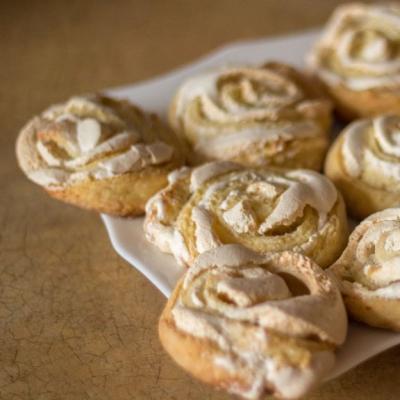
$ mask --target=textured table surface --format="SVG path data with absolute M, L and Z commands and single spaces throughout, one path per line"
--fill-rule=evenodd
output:
M 114 253 L 98 216 L 51 200 L 38 188 L 26 180 L 17 169 L 14 153 L 14 141 L 19 128 L 33 115 L 52 103 L 62 100 L 73 94 L 132 83 L 166 71 L 191 60 L 222 44 L 233 40 L 276 35 L 321 25 L 337 2 L 328 0 L 256 1 L 114 1 L 71 1 L 21 1 L 1 2 L 0 9 L 0 183 L 0 399 L 12 400 L 89 399 L 229 399 L 227 395 L 215 392 L 195 381 L 175 366 L 162 350 L 157 337 L 157 318 L 166 300 L 149 282 Z M 325 385 L 310 395 L 308 399 L 386 399 L 400 399 L 400 346 L 376 357 L 337 380 Z

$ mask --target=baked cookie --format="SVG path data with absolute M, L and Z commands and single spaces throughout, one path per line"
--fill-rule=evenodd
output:
M 17 140 L 16 150 L 19 165 L 29 179 L 41 186 L 53 197 L 78 206 L 110 214 L 125 216 L 142 214 L 147 200 L 167 183 L 167 176 L 170 171 L 182 165 L 184 161 L 184 154 L 180 140 L 152 114 L 147 114 L 127 101 L 114 99 L 101 95 L 91 95 L 72 98 L 66 102 L 49 108 L 39 116 L 32 119 L 22 130 Z
M 356 319 L 372 326 L 400 331 L 400 208 L 392 208 L 373 214 L 359 224 L 350 236 L 349 243 L 341 257 L 337 261 L 329 270 L 336 276 L 339 282 L 346 306 L 350 314 Z
M 258 399 L 269 393 L 284 399 L 296 399 L 304 395 L 323 379 L 333 366 L 335 358 L 334 351 L 345 339 L 347 328 L 347 317 L 340 293 L 334 281 L 309 258 L 293 252 L 258 254 L 238 245 L 225 245 L 202 254 L 177 285 L 160 318 L 159 333 L 162 345 L 175 361 L 194 376 L 206 383 L 248 399 Z
M 171 104 L 169 115 L 170 124 L 174 130 L 181 133 L 188 141 L 192 150 L 189 160 L 194 165 L 213 160 L 231 160 L 250 167 L 270 165 L 291 168 L 307 168 L 320 170 L 327 147 L 331 122 L 331 103 L 321 92 L 315 82 L 303 73 L 289 66 L 275 62 L 271 62 L 259 67 L 231 67 L 221 68 L 190 79 L 181 86 Z
M 361 219 L 377 211 L 400 204 L 400 116 L 390 115 L 383 115 L 372 119 L 364 119 L 353 122 L 340 134 L 329 151 L 325 163 L 325 173 L 337 186 L 343 195 L 350 214 L 357 218 Z
M 378 115 L 384 112 L 391 112 L 400 113 L 400 3 L 374 4 L 353 3 L 340 6 L 334 13 L 319 41 L 315 46 L 308 58 L 308 64 L 312 71 L 324 82 L 336 104 L 341 115 L 348 119 Z
M 346 244 L 347 236 L 347 220 L 343 201 L 332 183 L 322 175 L 310 170 L 291 170 L 251 169 L 226 161 L 209 163 L 192 169 L 186 167 L 169 174 L 169 185 L 150 199 L 147 205 L 144 226 L 147 239 L 165 252 L 172 253 L 181 264 L 190 265 L 199 254 L 224 244 L 239 243 L 257 252 L 292 250 L 308 255 L 323 267 L 327 267 L 339 257 Z

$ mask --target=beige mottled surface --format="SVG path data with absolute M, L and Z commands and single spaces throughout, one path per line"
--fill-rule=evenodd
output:
M 99 218 L 95 215 L 51 200 L 38 188 L 23 178 L 16 168 L 13 147 L 16 133 L 28 118 L 50 104 L 74 94 L 137 81 L 165 71 L 190 60 L 230 40 L 280 34 L 321 24 L 337 2 L 328 0 L 256 1 L 114 1 L 18 1 L 0 2 L 0 180 L 0 399 L 12 400 L 101 399 L 228 399 L 226 395 L 216 393 L 194 381 L 174 365 L 162 351 L 157 338 L 157 318 L 164 303 L 162 295 L 143 277 L 114 253 Z M 400 398 L 400 347 L 387 352 L 313 393 L 308 399 L 392 400 Z

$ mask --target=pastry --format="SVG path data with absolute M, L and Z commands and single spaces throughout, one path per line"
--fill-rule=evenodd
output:
M 186 265 L 191 264 L 198 255 L 210 249 L 229 243 L 239 243 L 257 252 L 292 250 L 307 254 L 323 267 L 327 267 L 338 258 L 346 244 L 347 234 L 347 224 L 344 203 L 333 184 L 321 174 L 310 170 L 294 170 L 250 169 L 228 161 L 221 161 L 209 163 L 192 169 L 187 167 L 173 172 L 169 176 L 169 185 L 151 198 L 146 206 L 146 214 L 144 227 L 147 239 L 165 252 L 172 253 L 181 264 Z
M 334 351 L 345 339 L 347 327 L 347 317 L 340 293 L 334 281 L 309 258 L 294 252 L 259 254 L 238 245 L 225 245 L 202 254 L 177 285 L 162 314 L 159 324 L 159 334 L 163 347 L 180 366 L 202 381 L 248 399 L 258 399 L 269 393 L 283 399 L 296 399 L 304 395 L 323 379 L 333 366 L 335 358 Z
M 364 119 L 353 122 L 341 133 L 328 152 L 325 167 L 326 174 L 337 186 L 342 193 L 350 213 L 355 217 L 361 219 L 375 212 L 398 204 L 400 199 L 400 116 L 390 115 L 383 115 L 370 119 Z
M 351 234 L 348 245 L 342 255 L 333 266 L 329 269 L 338 279 L 346 306 L 350 314 L 356 319 L 372 326 L 400 331 L 400 208 L 393 208 L 375 213 L 360 223 Z
M 378 115 L 384 112 L 400 113 L 400 3 L 374 4 L 353 3 L 340 6 L 334 13 L 320 39 L 315 46 L 308 58 L 308 64 L 311 69 L 324 83 L 335 102 L 339 112 L 344 118 L 351 119 Z
M 270 165 L 291 168 L 307 168 L 320 170 L 327 147 L 331 120 L 331 103 L 323 96 L 315 83 L 301 72 L 283 64 L 271 62 L 259 67 L 228 67 L 217 69 L 190 79 L 181 86 L 171 104 L 169 114 L 170 126 L 188 140 L 192 151 L 189 161 L 194 165 L 213 160 L 231 160 L 250 167 Z
M 19 165 L 28 178 L 45 189 L 53 197 L 78 206 L 106 213 L 124 216 L 143 214 L 146 201 L 166 184 L 168 173 L 183 164 L 184 159 L 181 141 L 153 115 L 145 113 L 127 101 L 114 99 L 99 94 L 81 97 L 74 97 L 64 103 L 53 106 L 27 123 L 19 135 L 16 148 Z

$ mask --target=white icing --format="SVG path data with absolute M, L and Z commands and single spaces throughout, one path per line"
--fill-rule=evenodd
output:
M 86 152 L 93 149 L 97 144 L 100 139 L 101 133 L 101 126 L 98 121 L 92 118 L 87 118 L 78 121 L 76 126 L 77 132 L 77 137 L 80 148 L 82 152 Z
M 378 172 L 383 176 L 381 177 L 390 178 L 400 183 L 400 163 L 396 162 L 387 161 L 378 157 L 375 153 L 368 149 L 364 149 L 364 161 L 367 166 L 371 169 Z
M 218 282 L 215 289 L 218 294 L 222 294 L 239 307 L 246 307 L 250 306 L 254 303 L 271 299 L 278 300 L 289 298 L 291 295 L 290 291 L 285 282 L 279 275 L 273 274 L 259 267 L 249 268 L 242 271 L 242 277 L 235 277 L 231 278 L 228 276 Z
M 204 252 L 213 248 L 220 246 L 221 244 L 214 234 L 212 224 L 212 218 L 209 212 L 202 207 L 198 206 L 193 208 L 192 213 L 192 218 L 196 228 L 195 234 L 196 236 L 196 246 L 200 253 Z
M 52 152 L 48 148 L 44 142 L 38 141 L 36 144 L 36 148 L 41 157 L 42 157 L 49 166 L 53 167 L 57 167 L 61 166 L 63 162 L 58 158 L 52 154 Z
M 372 40 L 362 48 L 361 57 L 364 61 L 371 62 L 373 63 L 383 61 L 389 57 L 389 52 L 388 41 L 385 37 L 379 36 Z M 379 65 L 379 69 L 377 72 L 386 72 L 385 68 L 383 71 L 382 70 L 382 65 L 377 64 Z
M 315 172 L 307 170 L 296 170 L 286 173 L 288 177 L 299 181 L 292 183 L 289 187 L 281 196 L 277 206 L 259 228 L 259 232 L 262 234 L 278 225 L 288 225 L 294 221 L 297 217 L 301 215 L 306 205 L 310 206 L 318 211 L 323 220 L 328 212 L 331 210 L 337 199 L 337 191 L 332 183 L 321 175 Z
M 164 252 L 173 254 L 176 259 L 180 265 L 186 265 L 187 261 L 189 258 L 189 253 L 184 239 L 182 235 L 179 231 L 161 223 L 155 222 L 151 222 L 146 225 L 146 229 L 145 231 L 147 240 L 155 244 L 160 250 Z
M 165 143 L 161 142 L 156 142 L 146 146 L 146 148 L 150 155 L 152 164 L 160 164 L 168 161 L 172 158 L 173 152 L 173 148 Z
M 400 297 L 400 282 L 396 282 L 384 287 L 375 290 L 371 292 L 371 295 L 374 296 L 389 299 L 399 299 Z
M 346 128 L 344 135 L 342 149 L 342 153 L 345 167 L 349 175 L 353 177 L 358 177 L 361 173 L 361 165 L 363 150 L 365 139 L 366 130 L 368 127 L 368 122 L 363 120 L 355 122 Z
M 388 154 L 393 156 L 400 157 L 400 118 L 393 116 L 381 116 L 373 119 L 373 125 L 376 139 L 379 144 L 384 152 Z M 393 132 L 393 126 L 389 125 L 394 125 L 395 129 Z
M 234 206 L 228 210 L 223 213 L 223 218 L 226 223 L 232 227 L 232 229 L 240 233 L 247 233 L 255 230 L 257 224 L 255 216 L 251 209 L 251 206 L 246 204 L 244 201 L 240 201 Z
M 93 148 L 84 153 L 82 153 L 76 157 L 72 159 L 65 161 L 65 166 L 72 169 L 85 166 L 93 161 L 98 157 L 104 154 L 121 151 L 128 148 L 132 144 L 136 141 L 136 137 L 131 135 L 127 132 L 121 132 L 104 141 Z
M 169 184 L 173 184 L 182 179 L 190 175 L 190 168 L 185 166 L 186 167 L 180 167 L 182 168 L 172 171 L 168 176 L 168 182 Z
M 131 149 L 119 155 L 106 160 L 99 163 L 99 166 L 103 169 L 107 170 L 110 174 L 110 176 L 114 175 L 121 174 L 127 171 L 138 169 L 141 167 L 140 163 L 142 159 L 140 154 L 136 147 L 132 146 Z
M 240 168 L 237 164 L 229 162 L 214 162 L 205 164 L 204 165 L 194 169 L 191 174 L 191 190 L 194 191 L 203 184 L 207 181 L 221 174 L 239 169 Z

